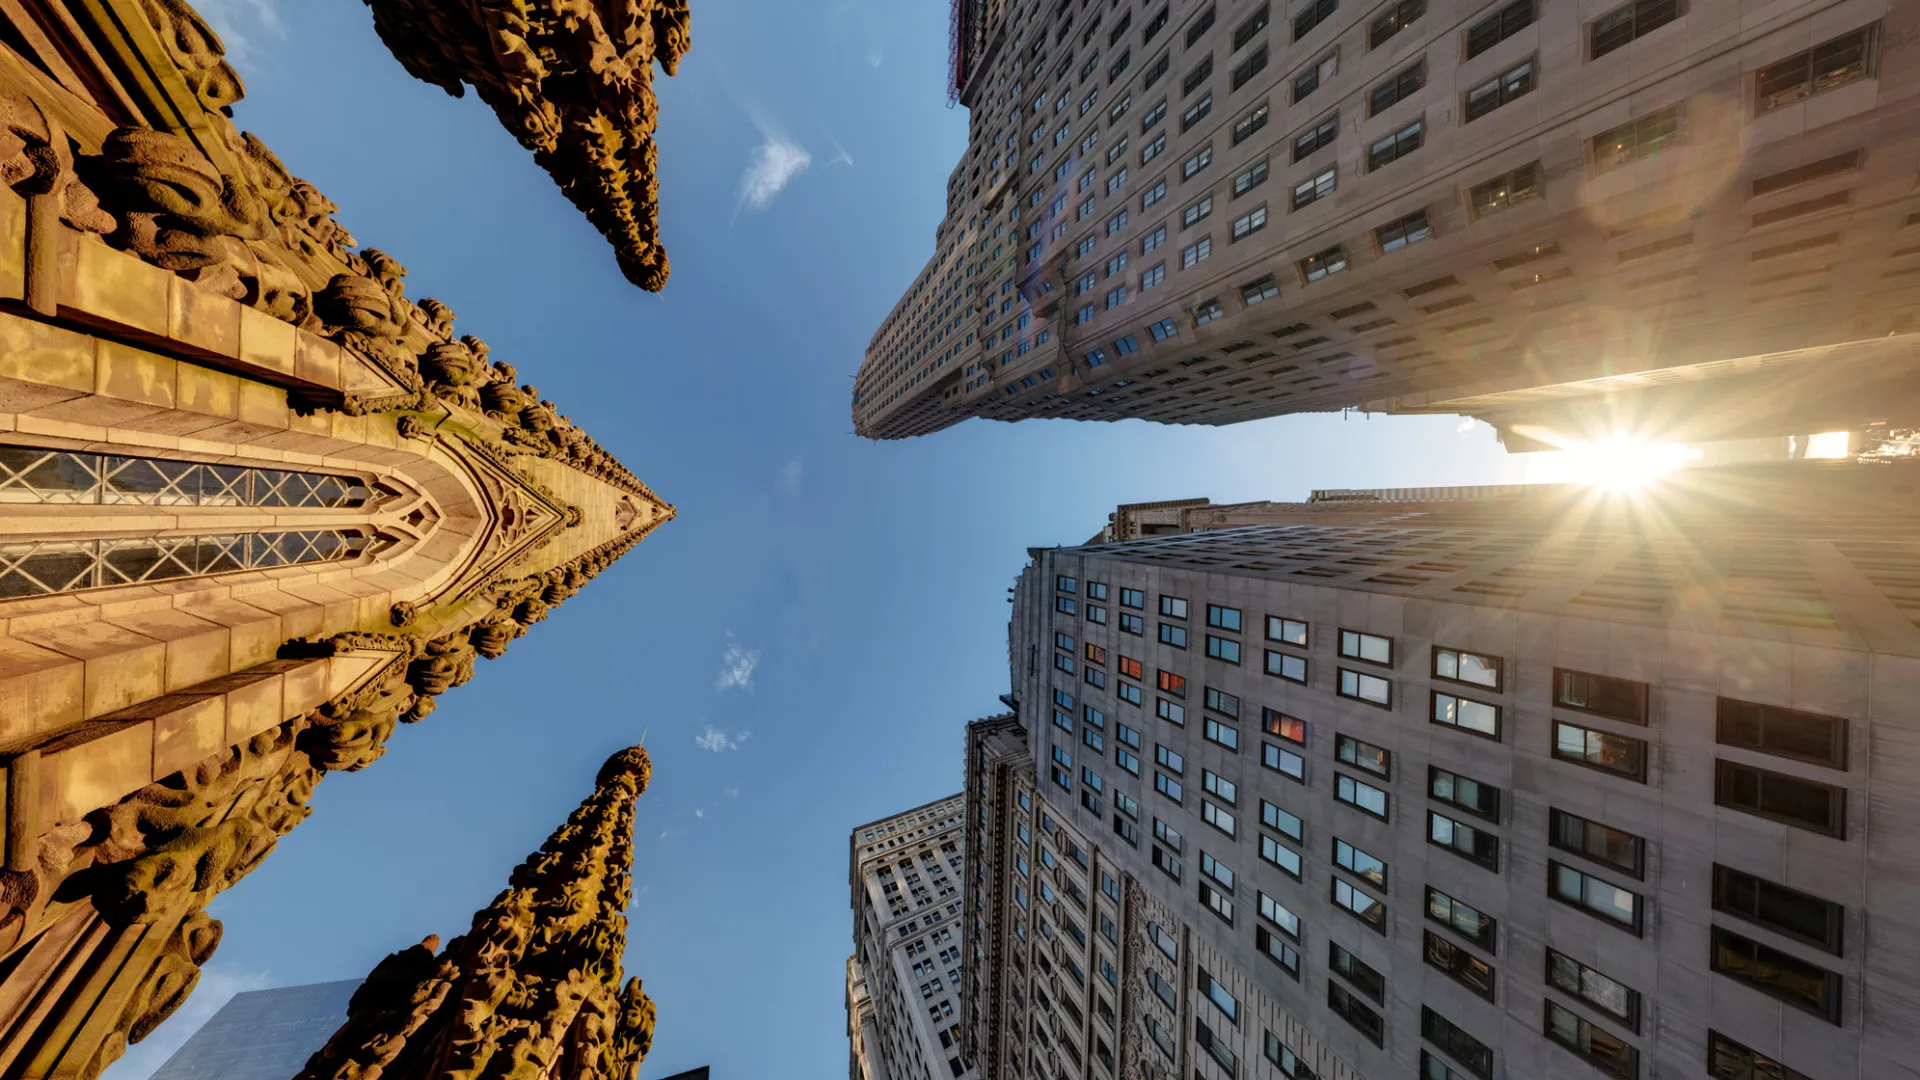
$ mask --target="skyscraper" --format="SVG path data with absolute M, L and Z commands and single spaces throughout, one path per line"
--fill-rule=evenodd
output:
M 851 1080 L 948 1080 L 978 1076 L 959 1044 L 961 937 L 961 795 L 955 795 L 854 828 L 850 840 L 850 881 L 855 949 L 847 964 L 847 1003 Z
M 1283 413 L 1348 409 L 1473 413 L 1524 439 L 1625 428 L 1685 441 L 1848 428 L 1915 413 L 1916 211 L 1910 180 L 1920 162 L 1913 54 L 1920 13 L 1909 5 L 1798 4 L 1756 18 L 1738 0 L 1640 0 L 1578 9 L 1525 0 L 1252 3 L 1248 0 L 1125 0 L 1109 5 L 955 0 L 956 96 L 971 111 L 968 149 L 951 174 L 934 256 L 874 335 L 854 384 L 855 430 L 878 439 L 924 434 L 968 418 L 1064 417 L 1218 424 Z
M 346 1018 L 348 1001 L 362 981 L 357 979 L 238 993 L 183 1044 L 152 1076 L 150 1080 L 290 1080 Z
M 1920 650 L 1915 469 L 1838 465 L 1691 476 L 1687 495 L 1382 502 L 1328 524 L 1306 503 L 1292 521 L 1038 551 L 1018 583 L 1012 627 L 1013 689 L 1023 727 L 975 725 L 968 742 L 968 966 L 966 1035 L 984 1076 L 1267 1076 L 1261 1057 L 1286 1077 L 1536 1078 L 1540 1076 L 1911 1078 L 1920 1011 L 1905 957 L 1920 936 L 1920 887 L 1904 868 L 1920 808 L 1912 743 Z

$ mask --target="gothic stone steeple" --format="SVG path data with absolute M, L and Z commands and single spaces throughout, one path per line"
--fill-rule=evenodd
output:
M 613 755 L 600 769 L 596 789 L 536 853 L 514 870 L 507 889 L 474 916 L 472 928 L 436 955 L 437 936 L 383 959 L 349 1003 L 348 1019 L 296 1080 L 428 1080 L 628 1080 L 651 1045 L 655 1009 L 635 978 L 621 984 L 632 854 L 634 804 L 650 778 L 650 760 L 638 745 Z

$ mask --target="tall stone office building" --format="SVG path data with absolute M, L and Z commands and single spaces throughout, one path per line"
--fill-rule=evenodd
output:
M 1756 5 L 1738 0 L 1642 0 L 1569 6 L 1533 0 L 1028 0 L 1012 3 L 955 0 L 955 93 L 971 112 L 968 149 L 951 174 L 934 256 L 871 339 L 852 394 L 856 431 L 880 439 L 925 434 L 968 418 L 1060 417 L 1219 424 L 1283 413 L 1348 409 L 1476 414 L 1528 448 L 1546 431 L 1577 436 L 1617 428 L 1688 441 L 1837 429 L 1914 416 L 1920 208 L 1911 180 L 1920 164 L 1920 8 L 1878 0 Z
M 1018 583 L 1011 627 L 1012 685 L 1020 720 L 975 724 L 967 748 L 967 1039 L 986 1080 L 1038 1077 L 1549 1078 L 1912 1078 L 1920 1008 L 1911 973 L 1920 938 L 1920 888 L 1910 867 L 1920 768 L 1920 550 L 1913 541 L 1915 469 L 1839 465 L 1694 476 L 1683 498 L 1599 499 L 1568 488 L 1525 499 L 1380 502 L 1326 522 L 1320 504 L 1300 504 L 1292 521 L 1036 551 Z
M 955 795 L 853 829 L 850 840 L 850 883 L 855 948 L 847 963 L 846 1009 L 850 1045 L 849 1080 L 974 1080 L 978 1075 L 960 1042 L 962 925 L 960 891 L 962 879 L 962 797 Z
M 188 998 L 222 934 L 207 905 L 258 866 L 309 813 L 314 789 L 329 773 L 373 766 L 400 725 L 414 723 L 668 519 L 674 509 L 519 376 L 545 358 L 492 352 L 444 302 L 409 292 L 395 254 L 362 244 L 333 216 L 338 207 L 232 119 L 245 90 L 212 29 L 182 0 L 41 0 L 0 6 L 0 564 L 0 783 L 6 806 L 0 875 L 0 1078 L 94 1077 Z M 635 68 L 674 62 L 685 45 L 685 5 L 661 0 L 644 19 L 523 3 L 506 51 L 472 11 L 433 4 L 434 34 L 409 37 L 405 0 L 374 0 L 375 18 L 410 68 L 444 86 L 474 83 L 609 238 L 629 278 L 658 288 L 667 266 L 654 238 L 652 100 Z M 543 77 L 565 85 L 557 100 L 543 97 Z

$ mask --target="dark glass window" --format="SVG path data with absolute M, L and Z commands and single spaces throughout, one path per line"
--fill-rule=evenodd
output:
M 1720 760 L 1716 762 L 1715 800 L 1718 805 L 1750 813 L 1841 839 L 1845 838 L 1846 789 L 1769 771 Z
M 1493 1002 L 1495 994 L 1495 974 L 1491 966 L 1450 940 L 1429 930 L 1424 932 L 1424 959 L 1429 965 L 1441 970 L 1479 996 Z
M 1384 1025 L 1380 1015 L 1368 1007 L 1339 983 L 1327 980 L 1327 999 L 1329 1008 L 1376 1045 L 1383 1045 Z
M 1429 766 L 1429 793 L 1432 798 L 1490 821 L 1498 822 L 1501 789 L 1436 767 Z
M 1426 918 L 1448 927 L 1490 952 L 1496 952 L 1497 920 L 1453 897 L 1429 886 L 1426 890 Z
M 1680 0 L 1636 0 L 1602 16 L 1591 25 L 1591 58 L 1596 59 L 1622 47 L 1658 28 L 1674 21 L 1685 12 Z
M 1549 947 L 1547 954 L 1546 982 L 1614 1017 L 1637 1033 L 1639 1029 L 1640 999 L 1638 992 L 1611 978 Z
M 1558 759 L 1584 765 L 1641 782 L 1646 778 L 1646 743 L 1640 740 L 1555 721 L 1553 726 L 1554 738 L 1552 756 Z
M 1532 23 L 1534 16 L 1533 0 L 1516 0 L 1475 24 L 1468 30 L 1466 55 L 1469 59 L 1482 53 Z
M 1381 973 L 1338 944 L 1329 941 L 1329 967 L 1343 977 L 1362 993 L 1376 1002 L 1384 1002 L 1385 979 Z
M 1369 48 L 1378 47 L 1425 14 L 1428 0 L 1399 0 L 1373 19 L 1369 25 Z
M 1648 688 L 1646 684 L 1627 680 L 1555 668 L 1555 705 L 1640 725 L 1647 724 Z
M 1805 98 L 1869 76 L 1873 74 L 1875 38 L 1878 24 L 1872 24 L 1762 68 L 1756 82 L 1756 112 L 1765 112 L 1792 104 Z
M 1644 877 L 1645 842 L 1643 838 L 1555 808 L 1550 811 L 1549 841 L 1553 846 L 1610 866 L 1638 878 Z
M 1837 1026 L 1841 1023 L 1841 976 L 1767 945 L 1716 926 L 1712 929 L 1711 966 L 1714 971 L 1745 983 L 1761 992 L 1820 1017 Z
M 1814 1080 L 1808 1076 L 1715 1031 L 1708 1031 L 1707 1075 L 1715 1080 Z
M 1714 910 L 1750 921 L 1839 956 L 1844 954 L 1842 940 L 1845 910 L 1843 905 L 1716 863 L 1713 870 Z
M 1843 769 L 1847 769 L 1847 721 L 1841 718 L 1722 698 L 1718 702 L 1716 737 L 1719 743 Z
M 1595 1025 L 1555 1002 L 1548 1000 L 1545 1004 L 1545 1033 L 1550 1039 L 1586 1059 L 1606 1073 L 1624 1080 L 1634 1080 L 1638 1075 L 1638 1051 L 1609 1032 Z
M 1422 1005 L 1421 1035 L 1448 1054 L 1474 1074 L 1483 1078 L 1491 1078 L 1493 1059 L 1492 1052 L 1486 1045 L 1429 1007 Z

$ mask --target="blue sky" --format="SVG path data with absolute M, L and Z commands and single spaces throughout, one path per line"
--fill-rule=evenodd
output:
M 367 8 L 353 0 L 201 0 L 223 26 L 249 89 L 236 118 L 338 203 L 347 228 L 408 266 L 410 295 L 444 299 L 474 332 L 677 507 L 681 514 L 416 725 L 399 730 L 380 763 L 321 784 L 312 817 L 213 909 L 227 930 L 195 1001 L 106 1075 L 141 1080 L 232 991 L 361 976 L 385 954 L 430 934 L 454 935 L 585 793 L 600 759 L 646 734 L 657 773 L 640 807 L 628 965 L 659 1003 L 660 1032 L 643 1077 L 711 1063 L 716 1077 L 830 1078 L 844 1075 L 843 963 L 851 945 L 846 839 L 852 826 L 960 789 L 963 722 L 996 710 L 1005 685 L 1006 592 L 1031 546 L 1083 542 L 1118 502 L 1205 495 L 1217 501 L 1301 497 L 1312 487 L 1505 482 L 1519 477 L 1484 427 L 1462 431 L 1454 418 L 1290 417 L 1220 429 L 1045 421 L 966 424 L 924 439 L 878 445 L 850 435 L 849 383 L 870 333 L 929 255 L 948 173 L 964 144 L 966 112 L 944 108 L 947 8 L 933 0 L 695 0 L 692 53 L 661 89 L 662 218 L 674 276 L 660 297 L 627 286 L 603 243 L 474 96 L 458 100 L 408 77 L 375 38 Z

